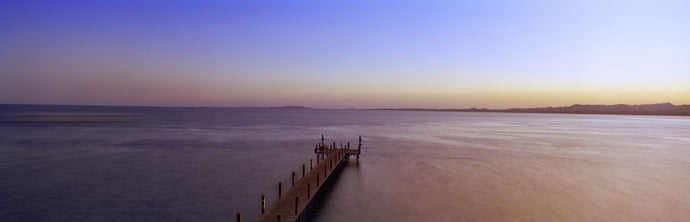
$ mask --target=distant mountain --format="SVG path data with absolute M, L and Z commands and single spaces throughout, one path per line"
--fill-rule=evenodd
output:
M 502 109 L 479 109 L 475 108 L 467 109 L 426 109 L 414 108 L 392 109 L 377 109 L 380 110 L 394 110 L 417 111 L 440 111 L 463 112 L 499 112 L 522 113 L 561 113 L 584 114 L 614 114 L 637 115 L 665 115 L 686 116 L 690 116 L 690 105 L 679 105 L 677 106 L 667 102 L 668 103 L 633 105 L 620 104 L 612 105 L 583 105 L 579 104 L 563 107 L 522 108 Z
M 301 106 L 281 106 L 277 107 L 268 107 L 270 108 L 274 108 L 289 109 L 310 109 L 309 107 Z

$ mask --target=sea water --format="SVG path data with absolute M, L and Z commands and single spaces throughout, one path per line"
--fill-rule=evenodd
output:
M 2 221 L 234 221 L 236 213 L 242 213 L 244 221 L 252 221 L 260 212 L 260 196 L 267 195 L 269 205 L 277 196 L 278 182 L 283 182 L 287 190 L 292 171 L 301 176 L 301 166 L 316 158 L 313 148 L 323 134 L 327 143 L 350 143 L 354 149 L 361 134 L 363 141 L 361 158 L 348 160 L 328 193 L 324 195 L 311 216 L 314 221 L 687 221 L 690 213 L 690 117 L 609 115 L 479 113 L 309 109 L 289 108 L 208 108 L 45 106 L 1 105 L 0 110 L 0 217 Z

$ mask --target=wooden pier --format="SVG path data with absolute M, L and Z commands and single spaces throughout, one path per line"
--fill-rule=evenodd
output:
M 354 155 L 358 160 L 361 153 L 361 142 L 357 149 L 349 149 L 349 142 L 346 146 L 339 148 L 335 148 L 335 143 L 325 152 L 320 152 L 316 154 L 316 161 L 310 160 L 310 166 L 302 165 L 301 179 L 295 180 L 295 172 L 292 172 L 292 179 L 291 184 L 286 184 L 278 183 L 278 199 L 274 203 L 265 208 L 265 194 L 261 198 L 261 210 L 262 214 L 253 221 L 260 222 L 274 222 L 278 221 L 282 222 L 307 221 L 315 203 L 315 198 L 322 194 L 326 189 L 320 189 L 331 183 L 345 160 Z M 237 214 L 237 221 L 241 222 L 241 214 Z M 284 192 L 283 191 L 283 186 L 292 186 Z

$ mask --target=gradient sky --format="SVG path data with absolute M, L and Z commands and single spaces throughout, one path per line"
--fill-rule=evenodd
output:
M 690 1 L 432 1 L 412 0 L 390 1 L 107 1 L 41 1 L 0 1 L 0 103 L 185 106 L 269 106 L 298 105 L 329 108 L 415 107 L 438 108 L 564 106 L 574 104 L 636 104 L 666 102 L 690 105 Z

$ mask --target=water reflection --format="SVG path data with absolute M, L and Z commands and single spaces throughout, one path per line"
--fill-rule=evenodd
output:
M 350 158 L 317 212 L 319 221 L 684 221 L 690 215 L 690 159 L 690 119 L 686 117 L 477 113 L 408 112 L 333 110 L 126 108 L 98 107 L 96 113 L 132 113 L 146 118 L 136 122 L 76 124 L 72 123 L 0 124 L 0 217 L 4 221 L 43 221 L 52 219 L 65 221 L 226 221 L 240 211 L 249 221 L 259 214 L 259 197 L 275 198 L 277 181 L 288 183 L 292 171 L 298 171 L 313 158 L 313 145 L 323 133 L 329 140 L 357 142 L 357 135 L 366 135 L 361 159 Z M 0 110 L 0 112 L 86 112 L 81 109 L 59 107 L 52 110 Z

